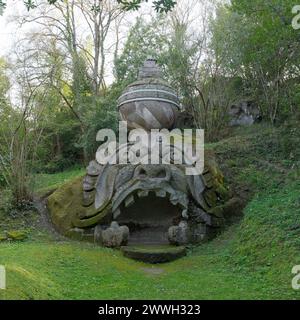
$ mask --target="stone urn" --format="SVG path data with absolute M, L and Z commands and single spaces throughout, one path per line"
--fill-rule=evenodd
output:
M 140 69 L 138 80 L 127 87 L 118 100 L 118 106 L 121 120 L 126 121 L 129 129 L 133 129 L 142 128 L 148 131 L 152 129 L 171 129 L 174 127 L 180 108 L 179 100 L 175 92 L 161 77 L 161 71 L 154 59 L 148 59 Z

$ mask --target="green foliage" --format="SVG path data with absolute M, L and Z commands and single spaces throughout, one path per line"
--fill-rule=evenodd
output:
M 0 0 L 0 15 L 2 15 L 4 10 L 6 7 L 6 3 L 4 2 L 2 1 L 4 0 Z
M 8 215 L 14 208 L 13 203 L 13 195 L 10 189 L 6 188 L 1 188 L 0 207 L 0 217 L 2 220 L 4 215 Z
M 153 6 L 155 10 L 156 11 L 160 13 L 166 13 L 172 10 L 176 4 L 176 1 L 172 0 L 156 0 L 154 1 L 153 2 Z M 127 11 L 134 10 L 138 10 L 140 7 L 142 2 L 148 2 L 148 0 L 118 0 L 119 3 L 123 5 L 123 8 Z
M 85 106 L 86 108 L 86 112 L 84 118 L 86 125 L 86 129 L 80 136 L 75 146 L 80 149 L 85 149 L 88 155 L 89 159 L 95 158 L 95 154 L 99 145 L 96 139 L 97 132 L 101 129 L 107 128 L 111 129 L 115 132 L 117 132 L 118 123 L 117 119 L 118 119 L 117 105 L 116 101 L 121 93 L 119 88 L 111 88 L 102 96 L 97 97 L 93 97 L 90 104 Z
M 86 169 L 81 166 L 77 166 L 77 167 L 70 168 L 62 172 L 60 172 L 53 174 L 40 173 L 35 175 L 35 181 L 34 190 L 39 194 L 47 193 L 49 191 L 56 189 L 64 184 L 69 181 L 84 175 Z
M 154 0 L 153 3 L 153 8 L 158 12 L 162 13 L 166 13 L 172 10 L 176 4 L 176 1 L 172 0 Z M 134 10 L 138 10 L 140 7 L 142 2 L 148 2 L 148 0 L 117 0 L 123 7 L 126 11 Z M 28 11 L 37 7 L 35 0 L 23 0 L 23 2 Z M 6 8 L 7 4 L 2 0 L 0 0 L 0 16 L 5 8 Z M 58 2 L 58 0 L 47 0 L 47 1 L 50 5 L 54 4 Z M 96 6 L 92 6 L 91 11 L 96 11 L 100 9 Z
M 37 7 L 37 6 L 34 2 L 34 0 L 24 0 L 24 4 L 28 11 Z
M 7 63 L 4 59 L 0 57 L 0 104 L 1 106 L 6 103 L 7 103 L 7 100 L 6 95 L 9 89 L 10 83 L 8 78 L 6 74 L 7 64 Z
M 193 59 L 198 49 L 198 44 L 196 40 L 191 46 L 190 42 L 193 43 L 188 35 L 188 25 L 184 23 L 178 22 L 173 22 L 173 29 L 167 40 L 165 49 L 162 53 L 161 61 L 164 66 L 165 75 L 168 79 L 170 83 L 185 100 L 184 102 L 190 103 L 189 99 L 191 98 L 193 89 L 193 80 L 191 76 L 193 68 Z
M 276 0 L 252 1 L 234 0 L 231 6 L 223 6 L 219 8 L 216 19 L 212 23 L 212 48 L 217 54 L 224 73 L 230 76 L 240 76 L 243 80 L 243 91 L 246 99 L 257 101 L 263 115 L 273 123 L 277 120 L 281 120 L 292 113 L 299 110 L 297 85 L 299 76 L 298 66 L 300 61 L 299 48 L 299 34 L 291 26 L 294 1 Z
M 160 62 L 163 50 L 166 50 L 166 38 L 164 30 L 164 22 L 159 17 L 148 23 L 140 17 L 129 32 L 126 43 L 121 55 L 115 60 L 115 74 L 118 85 L 125 86 L 131 82 L 136 80 L 137 78 L 139 68 L 142 66 L 144 61 L 149 57 L 155 58 Z
M 197 44 L 189 46 L 190 39 L 187 34 L 187 24 L 175 23 L 171 30 L 167 32 L 167 24 L 173 22 L 164 20 L 159 16 L 150 22 L 146 22 L 143 18 L 139 18 L 134 26 L 130 30 L 125 46 L 121 54 L 115 62 L 115 72 L 117 83 L 125 83 L 125 85 L 137 79 L 138 71 L 148 57 L 155 58 L 162 67 L 166 79 L 177 90 L 180 95 L 188 96 L 191 91 L 190 85 L 190 75 L 192 67 L 192 61 L 193 57 L 197 51 Z
M 28 115 L 27 110 L 19 110 L 11 105 L 7 95 L 10 84 L 7 77 L 8 66 L 1 58 L 0 65 L 0 88 L 1 92 L 0 109 L 1 122 L 0 129 L 0 185 L 10 188 L 14 196 L 14 203 L 17 204 L 23 205 L 23 199 L 26 203 L 30 199 L 31 195 L 28 187 L 30 179 L 27 168 L 28 169 L 30 165 L 28 155 L 35 152 L 33 150 L 34 132 L 27 132 L 28 124 L 32 122 Z
M 297 252 L 299 248 L 299 227 L 300 223 L 299 216 L 299 200 L 300 186 L 299 182 L 300 168 L 300 150 L 299 146 L 300 136 L 297 128 L 300 123 L 296 121 L 290 121 L 278 128 L 259 125 L 246 129 L 238 129 L 235 136 L 214 145 L 214 149 L 223 163 L 221 166 L 226 173 L 227 182 L 234 186 L 237 193 L 242 193 L 245 189 L 254 197 L 244 210 L 245 216 L 238 227 L 233 241 L 227 250 L 228 259 L 239 269 L 264 273 L 268 278 L 277 277 L 277 283 L 288 286 L 286 276 L 294 265 L 299 264 L 300 258 Z
M 243 260 L 243 263 L 249 267 L 257 268 L 260 266 L 270 266 L 286 259 L 290 262 L 291 266 L 299 262 L 299 256 L 296 262 L 293 254 L 300 245 L 299 239 L 300 233 L 300 207 L 299 200 L 300 186 L 299 182 L 294 182 L 280 188 L 273 189 L 269 187 L 267 191 L 257 195 L 253 201 L 249 205 L 245 211 L 245 217 L 238 231 L 236 239 L 233 246 L 234 255 L 234 259 L 237 265 Z
M 9 83 L 8 78 L 6 74 L 6 63 L 4 59 L 0 58 L 0 116 L 1 120 L 0 133 L 0 146 L 1 144 L 0 151 L 0 186 L 3 186 L 7 184 L 7 174 L 6 169 L 7 169 L 5 153 L 7 149 L 6 146 L 4 149 L 5 140 L 5 136 L 4 132 L 9 129 L 9 119 L 11 111 L 11 108 L 8 101 L 7 97 L 7 93 L 9 89 Z

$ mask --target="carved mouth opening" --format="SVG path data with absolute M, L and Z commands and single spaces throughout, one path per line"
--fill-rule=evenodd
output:
M 141 244 L 168 244 L 168 230 L 170 226 L 178 224 L 181 218 L 182 209 L 177 205 L 172 204 L 168 196 L 164 197 L 158 197 L 154 192 L 150 192 L 147 196 L 141 198 L 134 194 L 134 202 L 132 201 L 131 205 L 126 207 L 123 203 L 120 208 L 121 213 L 118 217 L 117 220 L 119 224 L 128 226 L 130 233 L 128 245 Z

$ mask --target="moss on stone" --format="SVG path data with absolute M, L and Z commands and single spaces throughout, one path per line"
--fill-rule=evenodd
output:
M 48 201 L 48 207 L 50 214 L 51 219 L 54 224 L 59 231 L 64 234 L 73 227 L 72 221 L 76 215 L 80 213 L 79 211 L 81 207 L 81 200 L 82 198 L 81 193 L 82 187 L 81 189 L 82 181 L 83 177 L 79 177 L 65 184 L 61 187 L 56 190 L 53 194 L 49 196 Z
M 209 210 L 209 213 L 217 217 L 221 218 L 223 217 L 224 209 L 222 204 L 221 206 L 217 206 Z
M 82 187 L 83 175 L 65 184 L 61 187 L 56 190 L 53 194 L 49 196 L 48 201 L 48 207 L 51 219 L 57 230 L 64 235 L 68 236 L 72 236 L 72 232 L 69 231 L 75 227 L 82 227 L 91 226 L 91 224 L 96 224 L 104 217 L 108 210 L 104 210 L 97 215 L 98 213 L 93 204 L 87 208 L 82 205 Z M 86 217 L 91 217 L 87 219 L 80 219 Z
M 26 232 L 17 230 L 12 230 L 7 232 L 7 239 L 9 240 L 18 241 L 22 241 L 26 239 L 27 237 Z
M 74 230 L 78 228 L 90 228 L 101 222 L 111 211 L 111 203 L 108 203 L 106 207 L 100 211 L 94 207 L 94 202 L 87 206 L 83 196 L 83 187 L 82 187 L 84 176 L 80 176 L 68 182 L 60 187 L 48 197 L 48 207 L 51 219 L 57 230 L 64 235 L 72 238 L 81 239 L 82 235 Z M 205 177 L 204 178 L 207 188 L 204 194 L 205 199 L 211 208 L 217 207 L 224 203 L 226 200 L 228 192 L 224 183 L 224 178 L 215 160 L 215 155 L 211 150 L 205 152 Z M 221 217 L 222 215 L 219 211 L 213 213 L 217 217 Z
M 211 150 L 205 150 L 205 171 L 209 171 L 212 177 L 212 186 L 214 191 L 225 201 L 229 199 L 229 191 L 225 184 L 225 181 L 224 176 L 221 171 L 216 161 L 215 155 L 213 151 Z

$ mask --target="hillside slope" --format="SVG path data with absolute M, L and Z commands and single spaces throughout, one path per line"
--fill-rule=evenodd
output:
M 191 249 L 187 257 L 171 263 L 159 265 L 148 265 L 125 258 L 117 251 L 97 247 L 91 244 L 74 242 L 63 239 L 59 241 L 37 222 L 28 231 L 28 240 L 17 243 L 0 242 L 0 263 L 7 267 L 8 289 L 0 291 L 0 299 L 156 299 L 300 299 L 300 291 L 293 290 L 291 286 L 292 276 L 291 271 L 293 266 L 300 263 L 300 183 L 299 179 L 300 167 L 300 136 L 297 129 L 298 123 L 290 123 L 280 128 L 274 128 L 263 125 L 237 129 L 227 138 L 217 143 L 208 145 L 207 148 L 213 149 L 224 172 L 228 183 L 236 194 L 242 197 L 247 203 L 244 213 L 244 217 L 228 227 L 224 233 L 210 243 Z M 44 185 L 40 188 L 49 187 L 47 177 L 43 176 Z M 49 179 L 57 184 L 59 179 L 49 175 Z M 4 230 L 8 226 L 2 223 L 0 229 Z

